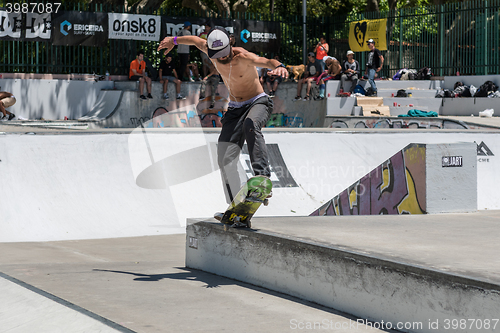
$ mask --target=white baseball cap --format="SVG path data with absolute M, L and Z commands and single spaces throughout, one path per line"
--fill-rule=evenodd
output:
M 231 47 L 230 46 L 230 41 L 228 31 L 221 27 L 216 28 L 211 30 L 207 37 L 208 56 L 213 59 L 224 57 L 229 55 Z
M 333 57 L 329 56 L 324 56 L 322 60 L 325 62 L 329 59 L 335 59 Z
M 355 54 L 354 53 L 352 50 L 348 50 L 347 52 L 347 56 L 351 54 Z

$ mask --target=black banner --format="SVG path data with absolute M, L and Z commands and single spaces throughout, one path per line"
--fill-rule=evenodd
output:
M 204 25 L 208 20 L 214 25 L 224 27 L 230 33 L 234 34 L 236 43 L 235 46 L 242 47 L 249 51 L 254 53 L 265 52 L 279 53 L 280 45 L 280 39 L 281 35 L 279 22 L 244 20 L 231 20 L 217 19 L 177 17 L 162 17 L 162 38 L 169 36 L 175 36 L 183 27 L 185 21 L 189 21 L 192 25 L 191 34 L 198 36 L 204 31 Z
M 108 39 L 108 17 L 107 13 L 70 11 L 60 11 L 58 14 L 54 15 L 52 22 L 53 25 L 52 40 L 53 45 L 68 45 L 72 46 L 76 45 L 89 46 L 105 46 Z
M 50 13 L 45 13 L 41 14 L 28 12 L 29 13 L 13 12 L 9 13 L 4 9 L 0 9 L 0 40 L 10 40 L 43 41 L 50 41 L 51 35 L 51 30 L 52 26 Z

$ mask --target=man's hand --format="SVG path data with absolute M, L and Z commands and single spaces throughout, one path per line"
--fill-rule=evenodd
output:
M 175 46 L 173 41 L 174 37 L 166 37 L 161 41 L 157 50 L 158 52 L 162 50 L 163 49 L 167 49 L 164 51 L 164 55 L 167 55 L 174 47 Z
M 268 75 L 275 75 L 280 76 L 284 78 L 288 78 L 289 73 L 288 72 L 285 67 L 278 67 L 273 70 L 268 72 Z

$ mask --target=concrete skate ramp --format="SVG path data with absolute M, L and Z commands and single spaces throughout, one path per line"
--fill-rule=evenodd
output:
M 93 107 L 90 112 L 79 118 L 78 120 L 83 121 L 101 121 L 106 119 L 115 113 L 121 100 L 122 91 L 114 90 L 101 90 L 97 99 L 96 103 Z
M 139 129 L 130 132 L 82 132 L 67 134 L 43 134 L 43 130 L 34 135 L 8 133 L 0 136 L 0 196 L 4 201 L 0 218 L 0 242 L 107 238 L 179 233 L 185 232 L 186 218 L 206 218 L 227 208 L 215 151 L 219 129 Z M 497 154 L 500 150 L 500 133 L 472 131 L 463 132 L 423 131 L 341 131 L 337 130 L 265 129 L 264 133 L 269 152 L 274 190 L 270 205 L 259 209 L 256 216 L 307 216 L 412 142 L 429 143 L 475 142 L 477 146 L 477 209 L 500 209 L 500 178 Z M 252 175 L 248 153 L 244 148 L 240 160 L 240 170 L 248 177 Z

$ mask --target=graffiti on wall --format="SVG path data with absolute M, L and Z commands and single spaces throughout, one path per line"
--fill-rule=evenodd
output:
M 369 215 L 392 214 L 424 214 L 426 210 L 425 162 L 425 145 L 410 144 L 336 196 L 311 214 L 309 216 L 342 215 Z
M 466 129 L 473 128 L 461 121 L 438 119 L 408 119 L 400 118 L 396 119 L 384 118 L 357 118 L 343 119 L 333 119 L 328 127 L 331 128 L 364 128 L 383 129 L 387 128 L 408 129 Z

